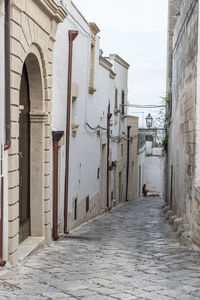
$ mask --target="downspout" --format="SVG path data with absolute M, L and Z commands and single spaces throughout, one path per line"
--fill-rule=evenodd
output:
M 131 126 L 127 126 L 127 163 L 126 178 L 126 201 L 128 201 L 128 193 L 129 177 L 129 164 L 130 158 L 129 159 L 130 154 L 129 156 L 130 152 L 130 132 Z
M 108 211 L 110 209 L 109 204 L 109 164 L 110 148 L 110 120 L 112 116 L 112 115 L 109 110 L 107 116 L 107 207 Z
M 3 150 L 5 151 L 9 149 L 11 145 L 10 130 L 10 0 L 5 0 L 5 19 L 4 23 L 5 29 L 4 36 L 5 50 L 4 48 L 5 62 L 5 113 L 6 135 L 6 140 L 3 148 L 1 152 L 1 163 L 0 167 L 1 175 L 1 202 L 0 206 L 1 210 L 0 231 L 0 266 L 4 266 L 6 262 L 6 261 L 3 260 L 3 230 L 4 214 L 3 209 L 4 211 L 4 187 L 3 166 Z
M 8 150 L 10 148 L 11 144 L 10 125 L 10 0 L 5 0 L 5 103 L 6 101 L 5 105 L 6 113 L 5 111 L 6 127 L 6 141 L 4 146 L 4 150 Z
M 68 80 L 67 101 L 67 110 L 66 131 L 66 151 L 65 156 L 66 160 L 65 169 L 65 188 L 64 209 L 64 233 L 68 233 L 68 193 L 69 187 L 68 189 L 69 179 L 69 154 L 70 134 L 70 122 L 71 102 L 71 92 L 72 72 L 72 63 L 73 43 L 74 39 L 78 36 L 78 31 L 74 30 L 69 30 L 68 34 L 69 38 L 69 48 L 68 69 Z
M 1 154 L 1 162 L 0 166 L 1 182 L 1 203 L 0 207 L 1 211 L 0 230 L 0 266 L 4 266 L 6 262 L 3 259 L 3 220 L 4 198 L 4 186 L 3 169 L 3 147 L 2 145 Z
M 52 132 L 53 138 L 53 238 L 54 240 L 58 240 L 59 239 L 58 230 L 58 154 L 59 142 L 62 137 L 64 134 L 64 132 L 62 131 L 54 131 Z

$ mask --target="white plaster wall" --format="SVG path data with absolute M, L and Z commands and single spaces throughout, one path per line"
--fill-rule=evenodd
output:
M 146 143 L 146 155 L 151 155 L 152 153 L 152 142 L 148 141 Z
M 120 64 L 113 59 L 109 58 L 109 62 L 113 64 L 113 70 L 116 75 L 115 79 L 114 80 L 114 89 L 115 87 L 118 91 L 118 108 L 120 108 L 121 103 L 122 99 L 121 98 L 122 92 L 124 89 L 125 95 L 125 103 L 127 103 L 128 95 L 128 70 L 125 68 Z M 127 132 L 127 119 L 125 118 L 121 118 L 120 114 L 119 113 L 116 117 L 113 113 L 113 121 L 115 118 L 118 119 L 118 123 L 116 127 L 115 125 L 115 128 L 112 128 L 113 132 L 113 135 L 121 135 L 122 131 Z M 111 105 L 112 111 L 114 112 L 115 101 L 115 97 L 113 98 L 112 107 Z M 126 112 L 127 110 L 125 106 L 124 110 L 126 114 Z M 114 92 L 115 94 L 115 89 Z
M 163 157 L 157 156 L 147 156 L 145 157 L 144 170 L 144 182 L 147 186 L 147 190 L 154 193 L 159 193 L 162 197 L 164 192 L 163 187 L 164 166 L 164 161 Z
M 138 169 L 140 165 L 141 167 L 141 196 L 142 194 L 142 190 L 143 184 L 147 184 L 147 189 L 151 192 L 160 194 L 162 197 L 164 193 L 164 165 L 165 163 L 164 158 L 162 155 L 162 149 L 160 148 L 152 148 L 152 142 L 146 142 L 144 146 L 143 147 L 139 149 L 138 162 Z M 139 170 L 138 172 L 138 177 L 139 175 Z
M 73 43 L 72 83 L 76 83 L 79 87 L 79 96 L 73 103 L 71 113 L 71 123 L 74 122 L 79 125 L 75 138 L 70 135 L 70 158 L 69 181 L 69 212 L 72 212 L 72 200 L 74 196 L 78 194 L 78 202 L 88 195 L 91 197 L 99 191 L 100 179 L 97 178 L 97 171 L 100 166 L 101 148 L 101 141 L 106 138 L 107 133 L 106 130 L 101 130 L 100 137 L 97 136 L 97 132 L 89 129 L 85 124 L 87 122 L 93 127 L 100 125 L 105 128 L 107 127 L 107 117 L 108 105 L 110 101 L 111 112 L 114 117 L 115 85 L 120 90 L 124 89 L 127 96 L 127 70 L 114 61 L 114 71 L 119 73 L 115 80 L 110 78 L 109 71 L 99 64 L 99 36 L 96 37 L 95 68 L 94 77 L 94 87 L 97 91 L 92 95 L 88 94 L 90 58 L 90 31 L 89 24 L 85 21 L 81 15 L 69 1 L 65 1 L 68 12 L 68 16 L 63 24 L 59 24 L 54 49 L 54 73 L 53 82 L 54 86 L 53 93 L 52 120 L 52 124 L 53 130 L 61 130 L 65 132 L 66 122 L 67 87 L 68 65 L 68 30 L 76 30 L 80 31 Z M 62 231 L 63 227 L 64 191 L 65 171 L 65 144 L 59 150 L 59 184 L 58 188 L 59 208 L 59 230 Z M 117 116 L 118 121 L 116 125 L 112 127 L 112 135 L 118 135 L 122 131 L 126 131 L 126 120 L 121 120 L 119 113 Z M 112 152 L 112 160 L 117 160 L 117 144 L 112 142 L 110 145 Z
M 79 97 L 75 100 L 77 105 L 76 116 L 79 126 L 76 137 L 74 139 L 70 134 L 70 155 L 69 198 L 69 211 L 71 211 L 72 205 L 71 198 L 78 193 L 79 198 L 83 198 L 84 191 L 88 190 L 88 194 L 92 193 L 94 173 L 92 178 L 89 173 L 88 176 L 82 176 L 85 172 L 85 168 L 87 168 L 87 163 L 85 163 L 85 155 L 88 163 L 88 154 L 89 145 L 85 139 L 84 119 L 85 120 L 84 112 L 86 104 L 86 96 L 88 89 L 88 68 L 90 43 L 89 34 L 89 26 L 81 17 L 71 5 L 68 5 L 69 15 L 62 24 L 59 24 L 56 37 L 56 41 L 54 49 L 54 87 L 53 91 L 52 124 L 53 130 L 61 130 L 65 132 L 66 126 L 66 115 L 67 93 L 68 63 L 68 50 L 69 46 L 68 35 L 68 30 L 78 30 L 79 34 L 73 43 L 73 54 L 72 77 L 72 82 L 78 84 L 79 88 Z M 64 193 L 65 171 L 65 143 L 59 150 L 59 184 L 58 188 L 59 208 L 59 217 L 60 231 L 63 227 Z M 73 18 L 69 16 L 73 14 Z M 76 18 L 77 22 L 73 19 Z M 85 187 L 87 184 L 87 190 Z M 90 180 L 92 181 L 90 185 Z M 97 182 L 96 185 L 97 190 Z

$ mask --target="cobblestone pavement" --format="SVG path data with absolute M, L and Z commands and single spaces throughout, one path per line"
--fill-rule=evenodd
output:
M 170 225 L 165 223 L 161 207 L 162 199 L 147 199 L 121 205 L 110 212 L 86 224 L 72 232 L 69 238 L 64 238 L 48 247 L 38 250 L 15 268 L 0 272 L 0 299 L 85 299 L 89 300 L 108 299 L 148 299 L 159 300 L 176 299 L 181 300 L 200 299 L 200 253 L 181 248 Z

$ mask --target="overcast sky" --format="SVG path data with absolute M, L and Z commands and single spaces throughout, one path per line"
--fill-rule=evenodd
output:
M 90 22 L 95 22 L 100 29 L 100 34 L 101 39 L 100 46 L 104 52 L 104 56 L 114 52 L 119 55 L 131 65 L 129 73 L 129 88 L 128 101 L 132 103 L 141 104 L 160 104 L 161 97 L 165 96 L 166 59 L 167 41 L 167 18 L 168 0 L 109 0 L 74 0 L 75 4 L 86 18 Z

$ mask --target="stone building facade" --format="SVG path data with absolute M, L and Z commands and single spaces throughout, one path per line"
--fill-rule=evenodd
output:
M 1 251 L 0 260 L 0 264 L 4 256 L 3 255 L 4 246 L 3 243 L 3 231 L 4 231 L 3 227 L 2 208 L 2 204 L 4 201 L 4 182 L 5 178 L 4 174 L 5 166 L 5 154 L 4 150 L 5 134 L 5 99 L 4 95 L 5 79 L 5 42 L 4 38 L 5 28 L 5 2 L 2 0 L 0 2 L 0 62 L 1 60 L 0 67 L 0 83 L 1 81 L 0 88 L 0 207 L 1 205 L 0 214 L 0 229 L 1 233 L 0 240 L 0 253 Z
M 51 133 L 52 89 L 52 83 L 53 47 L 58 23 L 63 21 L 66 16 L 66 12 L 62 7 L 57 5 L 53 0 L 44 1 L 22 0 L 11 0 L 10 5 L 10 61 L 11 67 L 10 74 L 11 82 L 10 87 L 11 99 L 11 146 L 8 152 L 8 256 L 9 262 L 14 263 L 25 255 L 25 251 L 32 251 L 29 246 L 33 247 L 44 241 L 49 242 L 51 237 L 50 218 L 50 205 L 51 183 L 50 179 Z M 27 131 L 23 131 L 26 126 Z
M 169 28 L 168 51 L 167 95 L 170 95 L 170 108 L 168 112 L 168 137 L 167 174 L 168 172 L 166 199 L 173 212 L 182 221 L 182 225 L 183 230 L 189 231 L 192 240 L 200 245 L 200 231 L 199 222 L 200 222 L 198 190 L 200 177 L 199 168 L 199 112 L 199 85 L 198 81 L 199 65 L 199 5 L 198 1 L 191 0 L 189 1 L 183 0 L 181 1 L 169 1 Z
M 4 166 L 0 174 L 4 179 L 4 193 L 1 199 L 4 205 L 3 225 L 3 255 L 0 259 L 0 265 L 6 262 L 14 264 L 21 260 L 37 247 L 54 239 L 86 221 L 110 209 L 118 202 L 137 198 L 137 119 L 132 117 L 128 122 L 125 107 L 128 95 L 128 74 L 129 64 L 116 54 L 104 58 L 99 48 L 99 29 L 95 23 L 88 23 L 73 3 L 69 0 L 62 1 L 48 0 L 9 0 L 9 16 L 10 32 L 7 37 L 10 67 L 8 71 L 10 82 L 8 89 L 10 96 L 6 101 L 10 100 L 10 124 L 5 126 L 10 128 L 11 144 L 7 152 L 3 150 L 5 140 L 4 107 L 6 91 L 0 88 L 0 116 L 1 150 Z M 3 6 L 5 1 L 0 0 L 0 30 L 2 39 L 5 25 Z M 69 172 L 67 196 L 68 200 L 66 207 L 66 166 L 67 148 L 69 152 Z M 129 141 L 130 153 L 129 180 L 129 186 L 127 191 L 127 147 Z M 0 79 L 4 80 L 4 64 L 0 66 Z M 0 43 L 0 57 L 4 57 L 4 45 Z M 127 140 L 127 126 L 130 126 L 130 140 Z M 64 223 L 67 216 L 67 231 Z M 130 183 L 134 180 L 133 190 Z M 69 102 L 71 107 L 67 109 Z
M 128 176 L 129 174 L 128 181 L 128 200 L 131 201 L 135 200 L 138 198 L 139 190 L 138 183 L 139 185 L 138 178 L 138 129 L 138 117 L 132 116 L 128 116 L 127 121 L 127 126 L 130 126 L 130 144 L 129 163 L 129 171 Z

